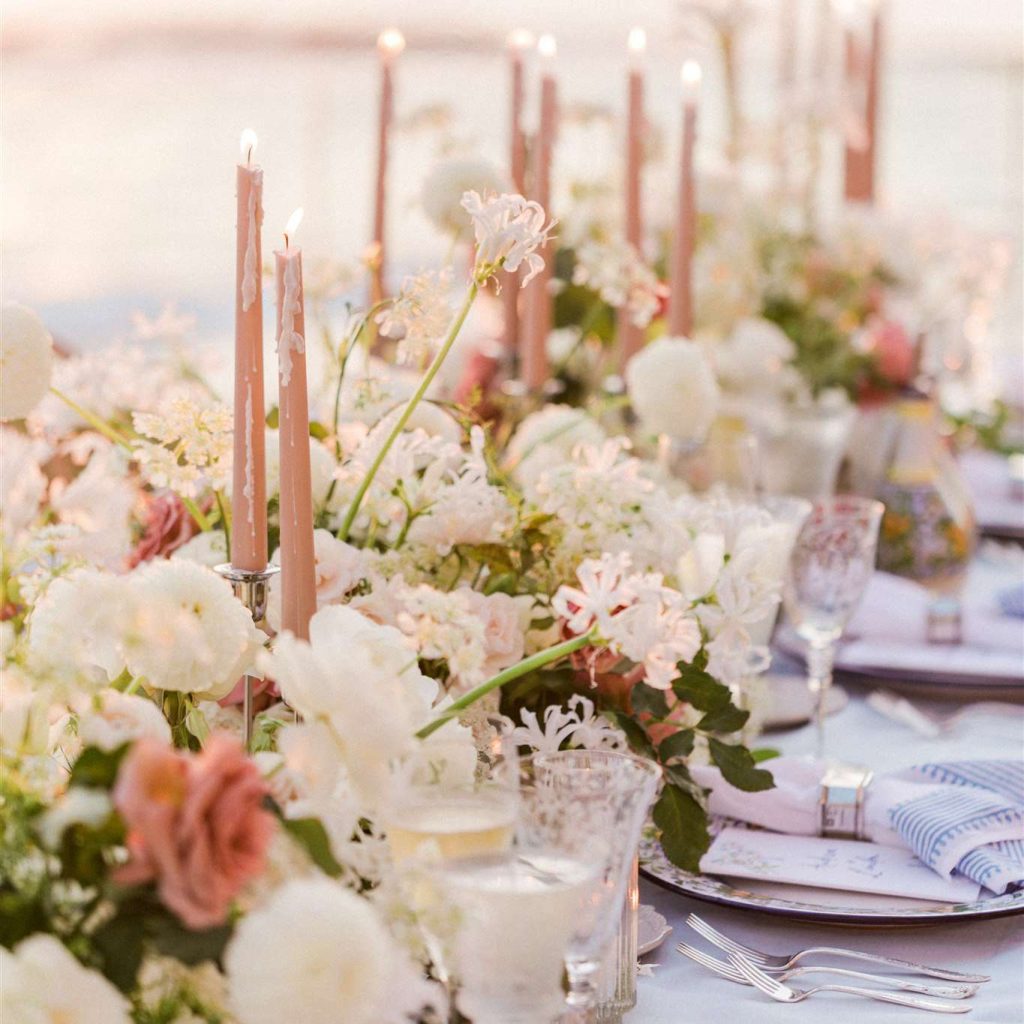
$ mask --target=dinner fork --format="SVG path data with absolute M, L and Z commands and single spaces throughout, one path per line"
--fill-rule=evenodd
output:
M 791 1003 L 801 1002 L 818 992 L 833 992 L 860 996 L 878 1001 L 941 1013 L 970 1013 L 970 1007 L 960 1004 L 935 1002 L 928 1000 L 886 991 L 841 985 L 821 985 L 806 989 L 789 986 L 766 974 L 741 955 L 729 953 L 729 962 L 756 988 L 777 1001 Z
M 722 934 L 692 912 L 687 919 L 687 924 L 710 942 L 727 953 L 734 953 L 746 958 L 767 973 L 778 973 L 792 967 L 805 956 L 815 954 L 844 957 L 883 964 L 941 979 L 963 983 L 981 983 L 991 981 L 991 976 L 961 972 L 951 969 L 928 966 L 900 959 L 854 950 L 836 947 L 816 946 L 783 955 L 774 955 L 742 945 Z
M 774 976 L 783 981 L 813 973 L 827 974 L 869 982 L 924 996 L 953 999 L 964 999 L 972 997 L 978 990 L 978 985 L 928 986 L 913 983 L 894 976 L 879 975 L 833 967 L 811 966 L 792 968 Z M 682 942 L 676 949 L 697 963 L 739 984 L 752 984 L 728 963 L 718 960 Z

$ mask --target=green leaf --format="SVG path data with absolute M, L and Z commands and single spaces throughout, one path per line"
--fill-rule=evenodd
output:
M 665 693 L 644 683 L 638 683 L 630 693 L 630 700 L 633 711 L 637 714 L 649 714 L 658 719 L 664 719 L 668 717 L 669 711 Z
M 93 945 L 102 958 L 102 972 L 121 992 L 128 993 L 133 990 L 144 951 L 146 917 L 133 906 L 122 907 L 117 915 L 100 926 L 92 935 Z
M 73 765 L 70 776 L 69 786 L 85 786 L 103 789 L 109 789 L 113 786 L 122 760 L 127 752 L 129 745 L 125 744 L 110 752 L 93 747 L 86 748 Z
M 708 791 L 701 787 L 693 778 L 688 767 L 684 764 L 676 762 L 664 766 L 664 774 L 667 782 L 692 796 L 699 803 L 703 806 Z
M 753 758 L 748 750 L 741 745 L 730 745 L 714 738 L 709 738 L 709 750 L 712 760 L 720 769 L 724 778 L 735 787 L 746 792 L 756 792 L 774 788 L 774 779 L 769 771 L 757 768 Z
M 705 671 L 680 662 L 678 668 L 681 676 L 673 683 L 673 690 L 679 699 L 690 704 L 699 710 L 707 712 L 720 709 L 732 705 L 730 690 Z
M 333 855 L 327 834 L 321 822 L 315 818 L 291 819 L 284 818 L 281 823 L 285 829 L 306 851 L 314 863 L 326 874 L 331 877 L 337 877 L 342 873 L 342 868 Z
M 780 751 L 774 748 L 759 748 L 751 751 L 751 757 L 755 763 L 760 763 L 780 756 Z
M 309 434 L 315 439 L 321 441 L 325 440 L 329 435 L 328 429 L 323 425 L 316 421 L 311 421 L 309 425 Z
M 685 729 L 674 733 L 661 742 L 658 748 L 659 760 L 664 763 L 674 758 L 687 758 L 693 750 L 695 734 L 693 729 Z
M 219 960 L 232 933 L 232 925 L 228 924 L 201 930 L 193 930 L 186 927 L 174 916 L 167 914 L 150 919 L 148 931 L 155 949 L 190 966 L 209 960 L 215 962 Z
M 741 710 L 731 704 L 725 707 L 712 710 L 707 712 L 698 723 L 696 727 L 699 731 L 718 733 L 734 733 L 743 727 L 750 715 L 749 711 Z
M 692 796 L 673 785 L 666 785 L 653 809 L 653 819 L 660 833 L 659 838 L 664 852 L 672 863 L 685 870 L 693 872 L 699 871 L 699 860 L 710 844 L 706 813 L 698 801 Z
M 654 748 L 642 725 L 626 713 L 615 709 L 605 709 L 603 712 L 626 736 L 631 748 L 635 751 L 652 759 L 656 759 Z

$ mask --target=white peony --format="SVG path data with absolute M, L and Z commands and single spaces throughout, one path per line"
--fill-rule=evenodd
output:
M 153 561 L 146 564 L 129 577 L 136 603 L 133 620 L 126 625 L 123 641 L 127 666 L 133 675 L 143 677 L 152 689 L 190 692 L 216 700 L 229 693 L 241 675 L 251 667 L 265 637 L 252 623 L 251 615 L 234 596 L 228 582 L 207 568 L 188 561 Z
M 225 963 L 229 986 L 229 1003 L 241 1024 L 280 1024 L 285 1021 L 300 1021 L 306 1024 L 378 1024 L 417 1009 L 414 992 L 406 992 L 399 982 L 403 956 L 370 902 L 335 882 L 320 877 L 288 881 L 264 905 L 243 918 L 225 952 Z
M 663 434 L 675 440 L 700 442 L 704 439 L 717 414 L 719 402 L 719 389 L 709 363 L 697 345 L 683 337 L 663 337 L 649 344 L 630 360 L 626 368 L 626 379 L 633 408 L 647 433 L 656 435 Z
M 83 966 L 57 938 L 45 934 L 36 934 L 24 940 L 12 951 L 0 947 L 0 1020 L 12 1024 L 130 1024 L 131 1018 L 129 1002 L 100 974 Z
M 169 744 L 171 740 L 171 732 L 167 721 L 159 707 L 147 697 L 125 693 L 112 689 L 104 689 L 91 698 L 87 707 L 79 712 L 78 737 L 84 745 L 111 751 L 126 743 L 147 737 Z
M 421 200 L 424 212 L 437 229 L 443 233 L 458 238 L 467 234 L 465 211 L 462 205 L 463 195 L 471 189 L 485 196 L 505 192 L 509 186 L 506 178 L 500 169 L 487 160 L 471 157 L 453 157 L 437 163 L 426 176 L 421 193 Z
M 37 315 L 29 309 L 17 303 L 5 302 L 0 309 L 0 420 L 20 419 L 28 415 L 48 392 L 53 368 L 53 344 L 51 336 Z
M 285 633 L 277 636 L 273 650 L 260 656 L 259 666 L 276 681 L 286 702 L 308 722 L 319 721 L 329 726 L 338 747 L 338 755 L 362 800 L 371 808 L 387 796 L 391 762 L 408 754 L 416 746 L 415 731 L 427 722 L 438 685 L 420 673 L 415 652 L 397 629 L 377 624 L 348 606 L 329 606 L 315 613 L 310 623 L 310 639 L 308 643 Z

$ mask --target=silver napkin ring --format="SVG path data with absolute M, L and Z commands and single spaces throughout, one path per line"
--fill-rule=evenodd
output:
M 873 777 L 873 772 L 863 767 L 851 766 L 829 766 L 821 782 L 819 834 L 824 837 L 848 839 L 866 839 L 864 813 L 864 798 L 866 790 Z

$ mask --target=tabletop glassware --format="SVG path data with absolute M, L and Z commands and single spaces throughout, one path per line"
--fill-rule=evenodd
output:
M 847 624 L 860 602 L 874 569 L 879 529 L 884 507 L 880 502 L 855 496 L 840 495 L 817 502 L 794 544 L 784 594 L 786 611 L 798 634 L 808 645 L 808 684 L 815 701 L 818 755 L 824 755 L 825 706 L 831 682 L 836 646 Z
M 589 1022 L 598 1001 L 597 984 L 603 960 L 621 920 L 632 867 L 648 810 L 656 795 L 662 769 L 652 761 L 629 754 L 602 750 L 569 750 L 535 755 L 531 760 L 537 785 L 551 789 L 567 800 L 569 825 L 582 815 L 587 827 L 575 826 L 583 834 L 589 829 L 604 840 L 598 883 L 591 895 L 588 915 L 573 932 L 566 958 L 569 985 L 568 1004 L 572 1021 Z

